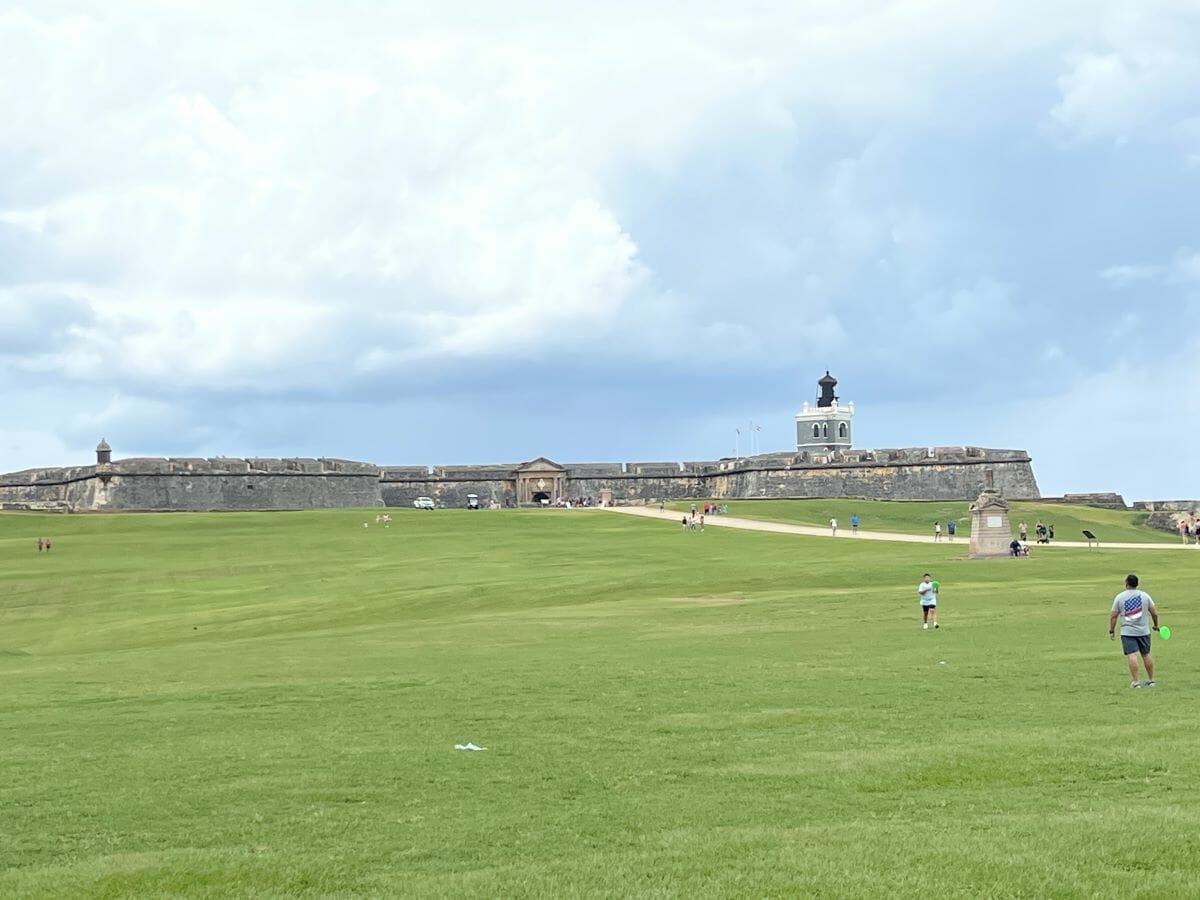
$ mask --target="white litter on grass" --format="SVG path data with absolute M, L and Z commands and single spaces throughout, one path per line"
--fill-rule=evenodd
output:
M 945 665 L 947 661 L 943 660 L 939 660 L 939 665 Z
M 472 741 L 465 744 L 454 744 L 454 750 L 483 751 L 488 749 L 475 745 Z

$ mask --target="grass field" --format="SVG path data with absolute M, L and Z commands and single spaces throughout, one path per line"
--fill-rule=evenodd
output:
M 505 896 L 1183 897 L 1200 895 L 1200 741 L 1196 727 L 1199 551 L 1063 550 L 1022 560 L 966 561 L 962 545 L 898 544 L 710 529 L 703 533 L 598 511 L 394 511 L 390 529 L 362 510 L 262 514 L 75 516 L 0 515 L 0 804 L 0 896 Z M 1108 605 L 1127 571 L 1138 571 L 1176 636 L 1155 646 L 1160 686 L 1133 692 L 1117 646 L 1106 639 Z M 914 588 L 926 569 L 941 581 L 942 631 L 921 632 Z M 52 554 L 36 553 L 38 535 L 54 537 Z M 466 740 L 489 748 L 480 754 L 452 750 Z
M 969 504 L 959 501 L 893 501 L 834 499 L 806 499 L 802 500 L 737 500 L 729 502 L 729 515 L 755 519 L 827 528 L 832 517 L 837 518 L 840 530 L 849 531 L 851 516 L 857 512 L 863 530 L 933 535 L 933 522 L 941 522 L 944 534 L 947 522 L 954 518 L 960 535 L 970 534 Z M 1145 526 L 1147 513 L 1032 501 L 1012 501 L 1010 505 L 1010 521 L 1015 536 L 1018 523 L 1023 520 L 1029 525 L 1029 542 L 1035 542 L 1034 526 L 1037 521 L 1054 526 L 1057 540 L 1083 541 L 1082 529 L 1089 529 L 1104 542 L 1180 543 L 1179 536 Z M 668 507 L 682 512 L 690 509 L 691 501 L 674 501 Z

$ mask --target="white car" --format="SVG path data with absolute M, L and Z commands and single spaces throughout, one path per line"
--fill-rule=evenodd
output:
M 435 501 L 429 497 L 419 497 L 413 501 L 414 508 L 421 509 L 427 509 L 432 510 L 436 508 Z

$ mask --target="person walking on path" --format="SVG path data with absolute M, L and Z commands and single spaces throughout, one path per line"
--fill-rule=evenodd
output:
M 948 540 L 952 542 L 956 533 L 956 520 L 948 520 L 947 525 L 947 530 Z
M 934 526 L 934 541 L 937 542 L 941 540 L 942 532 L 940 522 L 935 521 Z
M 853 513 L 851 519 L 852 532 L 856 537 L 858 533 L 859 519 L 857 513 Z
M 1019 536 L 1019 540 L 1022 544 L 1027 542 L 1028 528 L 1026 521 L 1021 521 L 1018 526 Z
M 928 630 L 931 620 L 935 630 L 939 628 L 937 617 L 937 592 L 931 580 L 931 575 L 927 571 L 918 587 L 918 591 L 922 613 L 924 630 Z
M 837 520 L 834 516 L 830 520 L 831 533 L 833 537 L 836 537 L 838 525 Z
M 1159 630 L 1158 610 L 1150 595 L 1139 589 L 1139 580 L 1137 574 L 1129 574 L 1125 580 L 1125 589 L 1114 598 L 1110 614 L 1109 633 L 1110 640 L 1115 639 L 1115 630 L 1118 618 L 1121 618 L 1121 639 L 1123 652 L 1126 656 L 1131 680 L 1130 688 L 1154 686 L 1155 682 L 1150 633 Z M 1145 682 L 1139 682 L 1139 655 L 1145 668 L 1147 678 Z

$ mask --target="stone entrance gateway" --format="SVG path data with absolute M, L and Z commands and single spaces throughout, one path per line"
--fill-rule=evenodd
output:
M 518 505 L 540 505 L 544 498 L 552 503 L 566 495 L 567 469 L 543 457 L 539 457 L 518 467 L 516 471 L 516 495 Z

